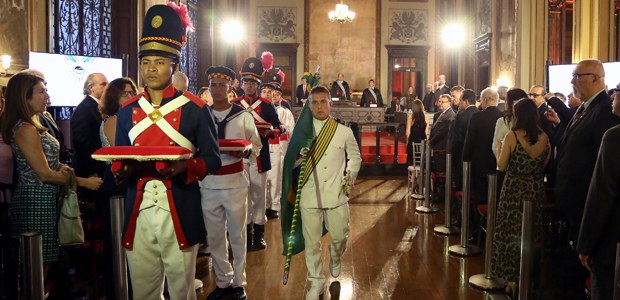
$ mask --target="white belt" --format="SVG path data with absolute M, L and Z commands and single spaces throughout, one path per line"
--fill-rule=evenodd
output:
M 142 110 L 147 114 L 147 118 L 145 118 L 133 127 L 128 133 L 131 143 L 133 144 L 136 138 L 149 127 L 153 124 L 157 125 L 166 135 L 179 145 L 195 153 L 196 149 L 194 145 L 185 137 L 172 127 L 164 117 L 165 116 L 172 111 L 191 101 L 191 100 L 186 97 L 181 95 L 158 109 L 153 107 L 151 103 L 142 97 L 138 102 Z
M 261 101 L 259 100 L 255 101 L 251 106 L 244 100 L 241 100 L 240 102 L 241 104 L 246 110 L 247 111 L 251 113 L 256 121 L 266 123 L 266 121 L 256 113 L 255 109 L 261 104 Z

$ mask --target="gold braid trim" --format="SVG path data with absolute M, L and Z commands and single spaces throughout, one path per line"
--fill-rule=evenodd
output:
M 145 41 L 163 41 L 174 44 L 180 47 L 184 46 L 183 45 L 182 43 L 172 39 L 163 37 L 146 37 L 140 39 L 140 43 L 144 42 Z

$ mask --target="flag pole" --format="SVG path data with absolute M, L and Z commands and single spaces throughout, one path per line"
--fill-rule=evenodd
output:
M 286 256 L 285 261 L 283 279 L 283 285 L 287 285 L 290 268 L 290 263 L 292 255 L 292 250 L 294 246 L 295 242 L 294 235 L 296 230 L 297 220 L 300 213 L 300 206 L 301 190 L 303 186 L 301 179 L 305 176 L 306 162 L 308 148 L 302 148 L 301 152 L 302 158 L 299 177 L 298 177 L 294 208 L 292 219 L 291 228 L 288 239 L 288 244 Z

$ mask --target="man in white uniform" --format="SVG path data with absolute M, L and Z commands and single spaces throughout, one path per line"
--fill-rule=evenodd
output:
M 246 239 L 246 222 L 249 179 L 244 167 L 243 157 L 248 156 L 255 160 L 262 146 L 252 115 L 236 104 L 230 104 L 227 95 L 231 88 L 232 81 L 235 77 L 235 72 L 226 67 L 218 66 L 209 68 L 206 73 L 210 83 L 209 87 L 213 100 L 212 110 L 218 129 L 218 139 L 251 141 L 252 145 L 251 153 L 235 152 L 221 152 L 222 167 L 213 175 L 208 176 L 200 183 L 203 215 L 209 232 L 208 238 L 214 270 L 216 275 L 216 289 L 210 293 L 207 299 L 219 299 L 232 295 L 234 299 L 246 299 L 245 289 L 247 285 L 245 273 Z M 228 252 L 227 231 L 229 237 L 234 259 L 233 265 L 229 262 Z
M 313 131 L 315 139 L 307 155 L 305 169 L 306 184 L 302 187 L 300 204 L 305 251 L 306 264 L 312 286 L 306 295 L 306 299 L 318 299 L 323 292 L 325 278 L 322 272 L 321 243 L 322 228 L 324 223 L 331 236 L 330 255 L 330 272 L 333 277 L 338 277 L 340 273 L 340 259 L 345 250 L 349 232 L 349 219 L 348 196 L 359 170 L 361 163 L 360 151 L 351 129 L 336 122 L 334 118 L 330 116 L 331 100 L 329 91 L 325 87 L 319 86 L 312 89 L 309 99 L 313 117 Z M 299 179 L 304 181 L 303 177 Z

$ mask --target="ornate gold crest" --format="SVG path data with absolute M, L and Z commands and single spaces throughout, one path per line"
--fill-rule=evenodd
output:
M 163 116 L 162 115 L 158 109 L 155 109 L 154 111 L 149 114 L 148 115 L 148 116 L 154 124 L 155 123 L 160 120 Z
M 154 28 L 158 28 L 162 25 L 163 21 L 162 17 L 158 15 L 154 16 L 151 22 L 152 27 Z
M 255 65 L 253 62 L 249 64 L 249 68 L 252 69 L 253 69 Z

